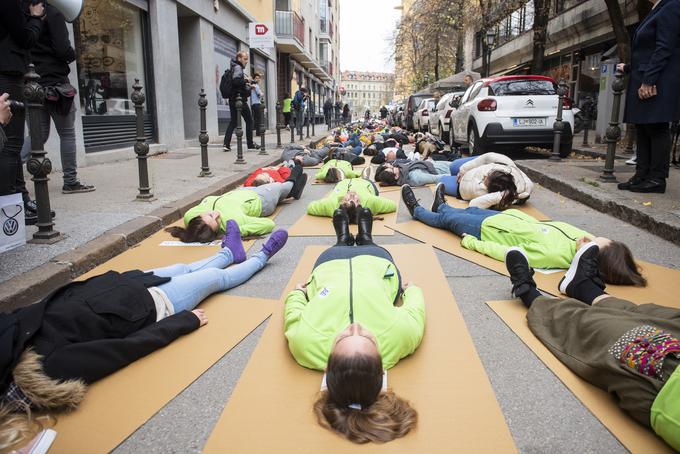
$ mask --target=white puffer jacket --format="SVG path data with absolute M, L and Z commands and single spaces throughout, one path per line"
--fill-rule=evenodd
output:
M 461 198 L 470 202 L 470 206 L 487 209 L 496 205 L 502 200 L 503 192 L 489 193 L 484 181 L 488 174 L 497 170 L 511 174 L 516 185 L 519 199 L 525 199 L 529 197 L 533 189 L 533 183 L 526 174 L 521 171 L 510 158 L 504 155 L 490 152 L 482 155 L 462 165 L 459 172 L 459 183 L 458 190 Z

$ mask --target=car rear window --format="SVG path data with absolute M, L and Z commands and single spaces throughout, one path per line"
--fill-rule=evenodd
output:
M 489 85 L 489 95 L 494 96 L 508 96 L 531 95 L 552 95 L 556 94 L 556 87 L 554 83 L 548 80 L 530 79 L 518 80 L 507 80 L 494 82 Z

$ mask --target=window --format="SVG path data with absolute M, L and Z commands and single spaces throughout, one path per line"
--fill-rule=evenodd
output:
M 491 83 L 489 93 L 494 96 L 509 96 L 532 95 L 552 95 L 556 93 L 556 88 L 552 82 L 548 80 L 534 79 L 527 79 L 523 80 L 508 80 Z

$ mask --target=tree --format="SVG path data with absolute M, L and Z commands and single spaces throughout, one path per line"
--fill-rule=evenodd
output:
M 550 0 L 534 0 L 533 42 L 533 55 L 530 73 L 535 74 L 539 74 L 543 72 L 545 52 L 545 48 L 547 39 L 547 28 L 549 20 L 550 4 Z
M 631 51 L 630 36 L 624 22 L 624 17 L 618 0 L 605 0 L 607 7 L 609 16 L 613 29 L 616 40 L 619 58 L 621 62 L 630 63 Z

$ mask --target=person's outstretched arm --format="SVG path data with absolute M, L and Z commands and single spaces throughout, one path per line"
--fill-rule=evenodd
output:
M 87 383 L 92 383 L 165 346 L 181 336 L 200 328 L 199 318 L 193 313 L 189 311 L 183 311 L 152 324 L 124 338 L 116 338 L 102 339 L 86 342 L 69 344 L 58 349 L 47 357 L 43 364 L 46 374 L 51 377 L 61 379 L 82 379 Z
M 465 235 L 460 242 L 462 246 L 467 249 L 476 251 L 482 254 L 493 258 L 500 261 L 504 261 L 506 253 L 510 246 L 503 245 L 490 241 L 483 241 L 478 239 L 472 235 Z
M 311 202 L 308 206 L 307 211 L 308 214 L 314 216 L 320 216 L 331 217 L 334 210 L 338 207 L 338 203 L 335 197 L 327 197 L 322 199 Z
M 296 289 L 290 292 L 287 297 L 284 304 L 284 331 L 287 331 L 296 325 L 300 321 L 305 308 L 308 302 L 306 293 L 300 285 Z
M 488 209 L 492 207 L 497 205 L 501 200 L 503 196 L 503 192 L 497 191 L 498 192 L 488 193 L 477 197 L 469 201 L 469 206 L 484 209 Z
M 478 157 L 465 163 L 460 167 L 459 174 L 463 174 L 470 170 L 480 166 L 488 164 L 497 163 L 503 164 L 511 166 L 515 166 L 514 162 L 506 156 L 498 153 L 490 152 L 481 155 Z
M 268 233 L 272 232 L 275 227 L 275 223 L 272 219 L 265 217 L 255 217 L 246 215 L 243 222 L 239 222 L 239 227 L 242 237 L 256 236 L 268 234 Z
M 400 312 L 399 320 L 393 329 L 397 329 L 400 341 L 398 355 L 394 355 L 395 359 L 403 358 L 415 352 L 422 340 L 424 334 L 426 318 L 424 295 L 420 288 L 409 284 L 402 294 L 402 306 L 396 309 Z M 391 367 L 395 364 L 385 364 L 386 369 Z
M 381 214 L 395 212 L 397 208 L 397 204 L 393 200 L 386 198 L 378 196 L 369 196 L 362 205 L 363 206 L 370 209 L 373 214 Z

